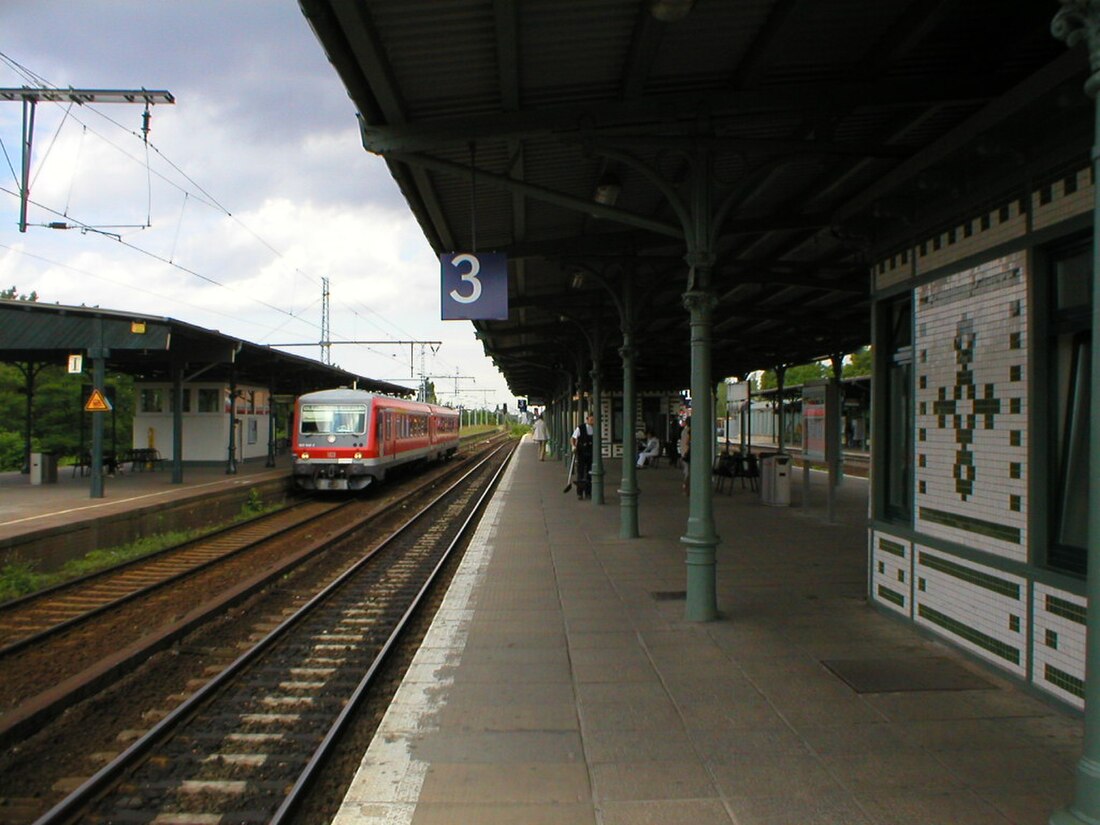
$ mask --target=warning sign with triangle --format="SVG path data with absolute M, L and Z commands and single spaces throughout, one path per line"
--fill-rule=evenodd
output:
M 96 412 L 104 412 L 113 410 L 111 406 L 101 391 L 98 389 L 93 389 L 84 407 L 85 411 Z

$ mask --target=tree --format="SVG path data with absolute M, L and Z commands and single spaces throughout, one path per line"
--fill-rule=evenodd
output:
M 855 377 L 871 375 L 873 367 L 873 352 L 871 347 L 867 346 L 853 353 L 849 356 L 849 360 L 845 364 L 843 374 L 844 377 Z
M 17 287 L 13 285 L 10 289 L 0 290 L 0 299 L 11 300 L 16 300 L 36 302 L 39 299 L 35 290 L 28 294 L 20 295 L 18 293 Z

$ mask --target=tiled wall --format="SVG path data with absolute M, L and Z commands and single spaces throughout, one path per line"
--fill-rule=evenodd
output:
M 913 524 L 916 538 L 908 539 L 877 529 L 870 530 L 871 592 L 876 604 L 901 615 L 1079 709 L 1084 705 L 1086 598 L 1041 582 L 1038 568 L 1029 568 L 1028 423 L 1030 405 L 1028 303 L 1027 230 L 1044 230 L 1091 210 L 1094 185 L 1088 167 L 1050 179 L 1024 199 L 1017 199 L 882 260 L 872 269 L 875 288 L 881 291 L 913 282 L 915 402 Z M 952 264 L 1017 239 L 1021 250 L 951 273 Z M 935 269 L 948 274 L 924 285 L 915 280 Z M 987 554 L 982 564 L 959 546 Z
M 948 637 L 955 643 L 977 655 L 1022 677 L 1027 676 L 1028 600 L 1028 583 L 1026 579 L 1000 570 L 960 559 L 940 550 L 915 544 L 914 552 L 916 587 L 914 591 L 914 618 L 917 623 Z
M 907 540 L 878 531 L 872 531 L 872 598 L 882 606 L 907 616 L 911 615 L 911 596 L 912 546 Z
M 1084 705 L 1084 680 L 1086 599 L 1037 583 L 1034 588 L 1034 626 L 1033 681 L 1035 685 L 1082 709 Z
M 994 260 L 916 289 L 916 332 L 914 346 L 917 379 L 915 528 L 921 533 L 953 541 L 1019 561 L 1027 560 L 1027 275 L 1023 252 Z

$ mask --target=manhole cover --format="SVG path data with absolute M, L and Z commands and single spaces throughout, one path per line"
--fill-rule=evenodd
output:
M 918 657 L 905 659 L 890 658 L 823 660 L 823 664 L 858 693 L 876 693 L 917 691 L 995 689 L 995 685 L 949 659 L 940 657 Z

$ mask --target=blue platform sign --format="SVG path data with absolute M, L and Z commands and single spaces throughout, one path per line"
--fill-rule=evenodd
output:
M 507 257 L 502 253 L 445 253 L 440 255 L 441 269 L 441 320 L 508 320 L 508 290 Z

